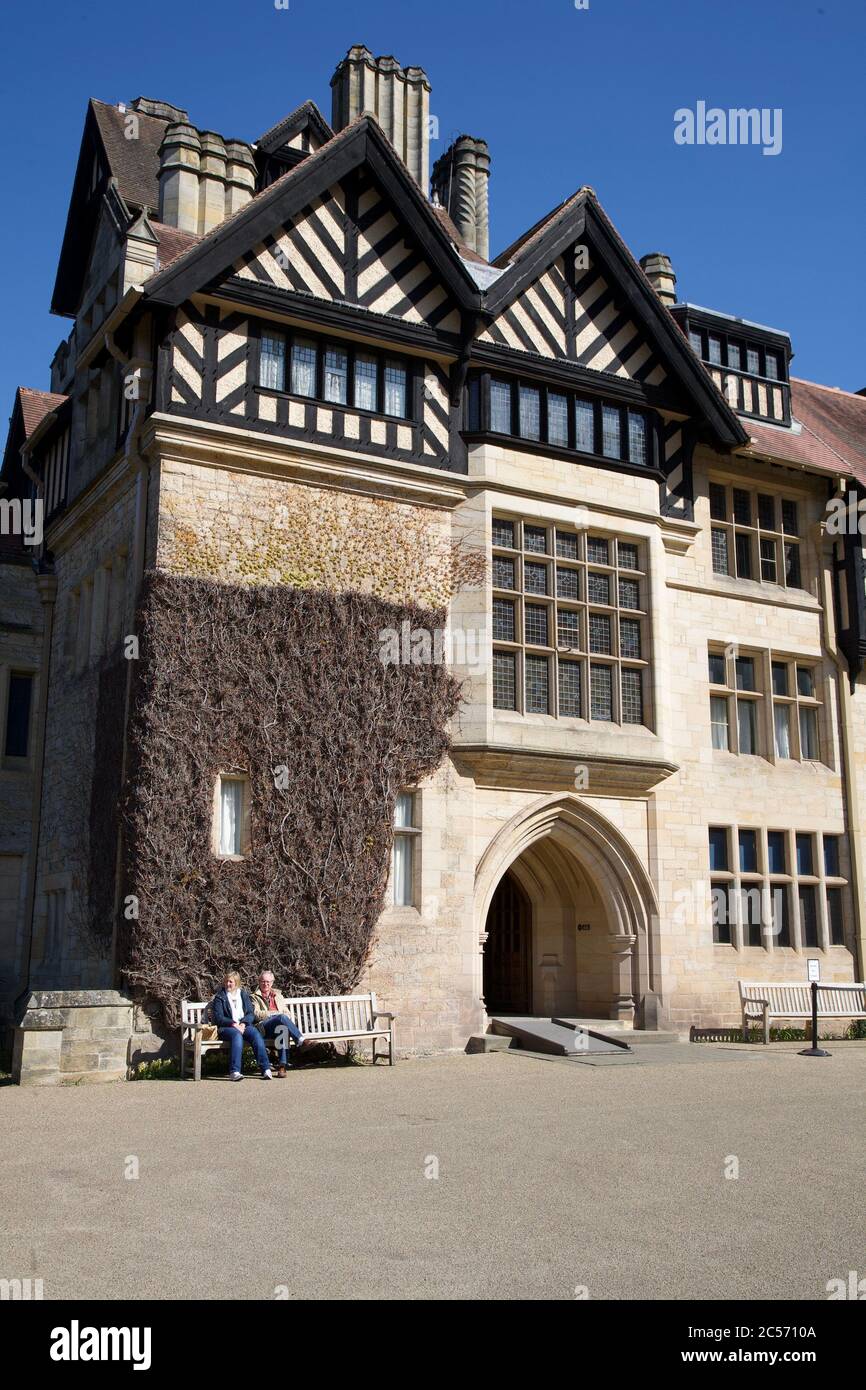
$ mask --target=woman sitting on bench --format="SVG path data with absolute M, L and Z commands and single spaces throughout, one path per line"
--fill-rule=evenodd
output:
M 263 1078 L 269 1080 L 273 1079 L 265 1043 L 261 1033 L 255 1026 L 255 1013 L 250 993 L 241 987 L 240 977 L 235 971 L 225 974 L 223 987 L 215 995 L 212 1005 L 212 1014 L 220 1040 L 229 1044 L 230 1052 L 230 1078 L 233 1082 L 242 1080 L 241 1066 L 244 1044 L 251 1046 Z

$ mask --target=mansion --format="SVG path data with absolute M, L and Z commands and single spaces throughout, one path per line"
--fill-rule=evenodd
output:
M 461 696 L 440 765 L 392 797 L 386 896 L 355 985 L 394 1013 L 400 1053 L 460 1050 L 498 1014 L 593 1019 L 678 1031 L 739 1023 L 738 980 L 805 980 L 807 957 L 820 959 L 823 981 L 863 980 L 866 969 L 866 591 L 862 534 L 827 522 L 866 496 L 866 397 L 796 378 L 789 333 L 750 321 L 732 282 L 728 304 L 714 310 L 678 300 L 675 265 L 659 251 L 635 257 L 586 185 L 491 258 L 491 154 L 485 139 L 463 135 L 431 164 L 428 76 L 357 46 L 335 68 L 330 121 L 308 100 L 264 133 L 232 138 L 196 126 L 187 111 L 159 100 L 88 104 L 51 308 L 71 325 L 51 364 L 49 390 L 19 387 L 12 409 L 0 498 L 42 502 L 44 534 L 37 548 L 12 533 L 0 535 L 0 1017 L 7 1031 L 33 1010 L 69 1008 L 60 1073 L 115 1076 L 168 1032 L 124 975 L 123 922 L 148 905 L 128 870 L 120 801 L 134 795 L 142 761 L 129 742 L 137 666 L 148 658 L 136 616 L 148 578 L 368 593 L 434 610 L 430 556 L 458 555 L 470 577 L 448 590 L 443 620 Z M 166 801 L 150 809 L 198 840 L 186 849 L 219 862 L 222 886 L 252 860 L 266 831 L 240 738 L 208 771 L 212 811 L 187 825 Z M 417 552 L 417 593 L 404 594 L 375 552 L 352 542 L 359 516 L 393 529 L 404 579 Z M 314 556 L 293 549 L 301 515 Z

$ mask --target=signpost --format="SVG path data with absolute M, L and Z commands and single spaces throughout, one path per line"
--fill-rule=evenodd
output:
M 818 1057 L 827 1057 L 833 1055 L 818 1046 L 818 987 L 820 980 L 820 960 L 816 958 L 807 958 L 807 978 L 811 985 L 812 1003 L 812 1047 L 800 1051 L 799 1055 Z

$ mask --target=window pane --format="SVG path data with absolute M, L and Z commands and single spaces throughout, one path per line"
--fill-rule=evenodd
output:
M 326 401 L 341 404 L 347 404 L 348 358 L 346 352 L 341 349 L 330 347 L 325 351 L 324 388 L 324 397 Z
M 556 531 L 556 554 L 558 558 L 574 560 L 578 560 L 578 540 L 577 535 L 565 532 Z
M 591 652 L 599 654 L 611 654 L 611 622 L 609 616 L 591 612 L 588 619 L 589 635 L 589 648 Z
M 737 657 L 736 662 L 736 683 L 737 689 L 752 692 L 756 690 L 755 667 L 755 660 L 750 657 Z
M 520 386 L 519 391 L 519 432 L 522 437 L 532 440 L 540 440 L 540 394 L 538 389 Z
M 377 394 L 378 364 L 376 358 L 367 354 L 357 353 L 355 358 L 354 373 L 354 407 L 373 411 L 377 410 Z
M 751 497 L 749 493 L 736 487 L 733 491 L 733 508 L 735 521 L 742 525 L 751 525 L 752 519 Z
M 511 590 L 515 589 L 515 562 L 511 559 L 499 556 L 493 556 L 493 587 Z
M 810 876 L 814 873 L 813 866 L 812 836 L 808 834 L 798 834 L 795 839 L 796 847 L 796 856 L 797 874 Z
M 511 388 L 509 383 L 496 380 L 492 380 L 490 386 L 490 426 L 492 431 L 501 433 L 510 434 L 512 429 L 511 418 Z
M 642 673 L 636 670 L 628 669 L 622 669 L 621 676 L 622 723 L 643 724 L 642 687 Z
M 641 658 L 640 623 L 637 619 L 620 618 L 620 656 L 627 658 L 637 659 Z
M 384 403 L 384 411 L 386 415 L 403 418 L 406 414 L 406 369 L 401 363 L 393 359 L 387 359 L 385 364 L 384 381 L 385 388 Z
M 727 534 L 724 530 L 713 528 L 711 533 L 712 551 L 712 566 L 715 573 L 727 575 L 729 571 L 728 542 Z
M 560 646 L 575 648 L 580 648 L 580 614 L 575 611 L 560 609 L 557 616 L 557 639 Z
M 525 641 L 530 644 L 548 646 L 548 611 L 546 607 L 537 605 L 527 604 L 525 610 Z
M 316 390 L 316 368 L 317 350 L 314 341 L 303 339 L 296 339 L 292 345 L 291 360 L 291 389 L 294 394 L 313 398 Z
M 493 703 L 495 708 L 499 708 L 512 710 L 516 708 L 516 665 L 515 654 L 493 651 Z
M 492 538 L 494 546 L 512 549 L 515 548 L 514 523 L 510 521 L 494 518 L 492 524 Z
M 592 664 L 590 668 L 590 696 L 591 718 L 601 720 L 612 720 L 612 683 L 610 667 Z
M 787 664 L 779 662 L 772 662 L 772 678 L 773 694 L 780 696 L 787 696 L 789 693 L 788 676 L 788 669 Z
M 825 871 L 826 877 L 840 877 L 840 869 L 839 836 L 824 835 L 823 840 Z
M 531 713 L 549 713 L 549 664 L 547 658 L 527 654 L 525 661 L 526 689 L 526 712 Z
M 801 933 L 801 944 L 810 947 L 818 947 L 818 932 L 816 890 L 815 885 L 800 885 L 798 889 Z
M 559 709 L 560 715 L 570 717 L 581 717 L 580 668 L 580 663 L 569 661 L 560 661 L 559 666 Z
M 265 388 L 283 391 L 285 384 L 285 342 L 283 338 L 270 335 L 263 335 L 261 339 L 259 384 Z
M 710 683 L 717 685 L 726 685 L 725 656 L 720 653 L 708 653 L 708 674 Z
M 734 920 L 733 902 L 731 885 L 725 884 L 713 884 L 711 889 L 712 901 L 712 915 L 713 937 L 714 942 L 718 944 L 731 944 L 731 927 Z
M 548 594 L 548 565 L 526 561 L 524 565 L 524 585 L 526 593 L 539 594 Z
M 579 587 L 579 571 L 557 567 L 556 575 L 557 595 L 562 598 L 576 600 L 580 598 Z
M 759 523 L 762 529 L 769 530 L 776 530 L 775 517 L 775 498 L 768 495 L 759 494 L 758 499 L 758 507 Z
M 745 578 L 751 578 L 753 573 L 752 564 L 752 548 L 750 536 L 738 532 L 735 537 L 737 572 L 738 577 Z
M 638 557 L 638 548 L 635 544 L 618 541 L 617 545 L 618 563 L 621 569 L 636 570 L 639 568 Z
M 621 457 L 620 428 L 620 410 L 616 407 L 602 406 L 603 453 L 605 457 L 617 459 Z
M 798 511 L 796 502 L 788 499 L 782 499 L 781 507 L 782 515 L 782 529 L 787 534 L 795 536 L 799 534 L 798 527 Z
M 816 710 L 807 708 L 799 708 L 800 744 L 801 758 L 808 760 L 819 760 L 817 715 Z
M 610 605 L 610 576 L 589 571 L 586 576 L 587 588 L 587 600 L 591 603 Z
M 590 401 L 575 400 L 575 424 L 576 428 L 575 441 L 575 449 L 586 452 L 594 452 L 594 406 Z
M 757 834 L 756 830 L 740 830 L 739 835 L 739 865 L 741 873 L 758 873 Z
M 785 705 L 774 705 L 774 714 L 775 744 L 777 758 L 791 758 L 789 707 Z
M 632 463 L 643 465 L 647 464 L 647 449 L 646 418 L 641 414 L 629 411 L 628 416 L 629 440 L 629 458 Z
M 811 667 L 797 666 L 797 686 L 799 695 L 806 697 L 813 698 L 815 693 L 814 680 L 814 673 Z
M 755 705 L 752 701 L 737 700 L 738 717 L 739 749 L 740 754 L 757 754 L 757 732 L 756 709 Z
M 798 543 L 785 543 L 784 547 L 785 565 L 785 577 L 787 586 L 797 588 L 801 587 L 800 556 Z
M 396 906 L 411 906 L 413 901 L 412 886 L 413 876 L 414 836 L 397 833 L 394 838 L 393 855 L 393 901 Z
M 494 640 L 505 641 L 515 641 L 515 606 L 513 601 L 494 598 L 492 616 L 492 631 Z
M 747 349 L 747 371 L 752 374 L 759 375 L 759 355 L 757 351 L 753 349 Z
M 619 604 L 621 608 L 632 609 L 639 609 L 640 605 L 639 598 L 639 583 L 635 580 L 620 578 L 618 588 L 619 596 Z
M 775 942 L 777 946 L 790 946 L 790 922 L 789 891 L 787 886 L 781 885 L 773 885 L 770 896 L 771 902 L 772 929 Z
M 588 537 L 587 542 L 587 558 L 590 563 L 607 565 L 609 562 L 609 548 L 607 539 L 595 537 Z
M 554 393 L 548 392 L 547 402 L 548 408 L 548 441 L 552 444 L 564 447 L 568 446 L 568 401 L 566 396 Z
M 766 369 L 765 374 L 769 379 L 778 380 L 778 359 L 775 353 L 767 351 L 765 354 Z
M 768 869 L 771 874 L 786 874 L 786 860 L 785 837 L 784 832 L 776 831 L 768 831 Z
M 759 885 L 753 884 L 742 887 L 740 892 L 741 900 L 741 919 L 743 926 L 743 933 L 745 944 L 758 947 L 762 945 L 761 916 L 761 889 Z
M 727 362 L 728 366 L 737 369 L 741 369 L 741 350 L 738 344 L 732 343 L 728 343 L 727 352 Z
M 728 520 L 726 488 L 722 484 L 710 483 L 709 488 L 710 512 L 711 518 L 715 520 Z
M 715 749 L 729 751 L 730 746 L 728 718 L 728 700 L 723 697 L 711 697 L 711 711 L 712 745 Z
M 689 330 L 689 339 L 690 345 L 695 353 L 700 357 L 702 356 L 702 342 L 700 332 L 693 330 Z
M 524 549 L 529 552 L 547 554 L 547 533 L 545 528 L 532 525 L 524 525 Z
M 242 799 L 244 786 L 240 780 L 222 778 L 220 785 L 220 832 L 219 841 L 220 853 L 224 855 L 241 855 Z
M 844 934 L 844 922 L 842 892 L 841 887 L 829 887 L 827 891 L 827 903 L 830 940 L 831 945 L 844 945 L 845 941 Z
M 718 872 L 727 871 L 729 867 L 728 854 L 728 832 L 725 828 L 711 827 L 709 831 L 710 870 Z
M 768 539 L 761 539 L 760 544 L 761 566 L 761 577 L 764 581 L 775 583 L 777 579 L 776 542 Z
M 398 794 L 395 805 L 394 824 L 396 828 L 411 828 L 414 824 L 414 793 L 405 791 Z
M 711 364 L 717 365 L 721 365 L 721 343 L 720 339 L 712 335 L 708 335 L 708 359 Z
M 5 737 L 5 756 L 10 757 L 26 757 L 28 753 L 29 731 L 33 681 L 31 676 L 12 673 L 9 679 Z

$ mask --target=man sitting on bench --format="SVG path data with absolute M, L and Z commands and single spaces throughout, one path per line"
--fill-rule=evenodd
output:
M 241 987 L 240 976 L 235 972 L 226 972 L 223 987 L 215 995 L 212 1005 L 212 1014 L 217 1027 L 220 1040 L 229 1044 L 230 1052 L 230 1078 L 233 1082 L 242 1080 L 242 1056 L 245 1043 L 251 1047 L 264 1079 L 271 1080 L 272 1074 L 265 1044 L 261 1034 L 255 1026 L 255 1013 L 252 999 L 248 991 Z
M 274 974 L 266 969 L 259 977 L 259 986 L 252 996 L 256 1024 L 266 1040 L 276 1037 L 278 1056 L 277 1078 L 285 1078 L 288 1062 L 288 1039 L 292 1038 L 297 1047 L 305 1041 L 296 1025 L 288 1014 L 286 1001 L 283 995 L 274 989 Z

